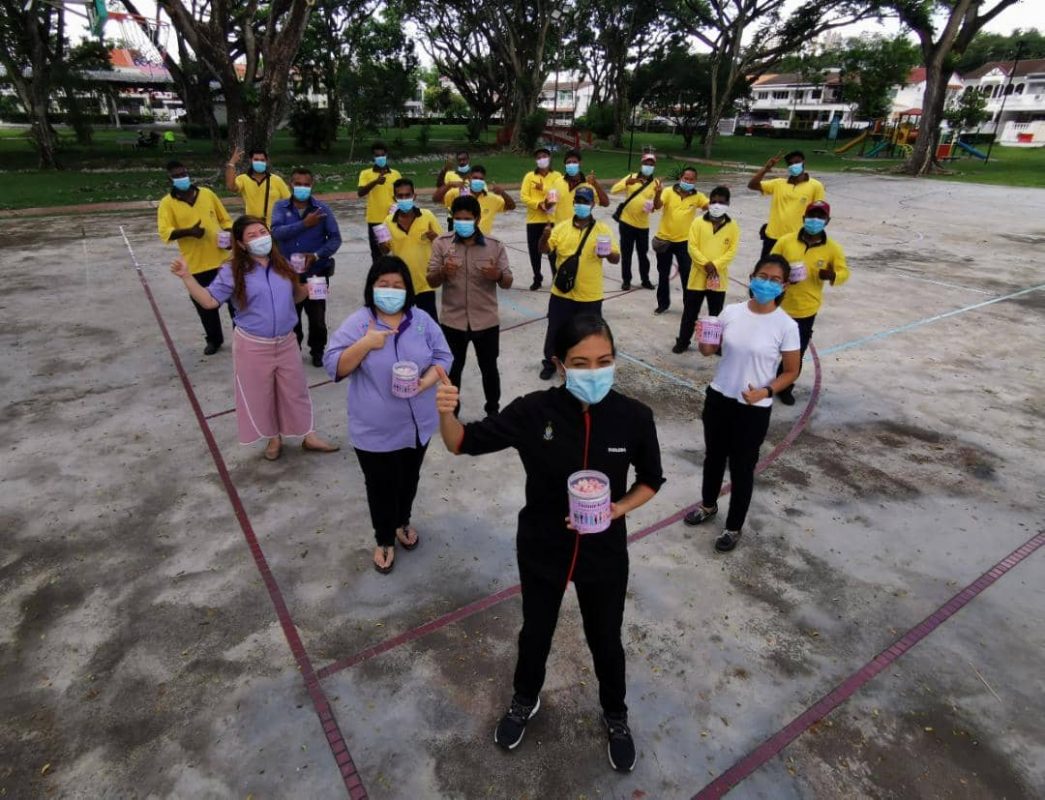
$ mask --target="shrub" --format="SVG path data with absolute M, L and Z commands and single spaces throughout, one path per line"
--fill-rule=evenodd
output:
M 595 137 L 602 139 L 608 138 L 614 132 L 614 109 L 612 105 L 606 104 L 592 104 L 588 109 L 586 114 L 576 120 L 576 127 L 585 131 L 591 131 Z
M 524 117 L 520 123 L 519 134 L 519 141 L 524 150 L 529 151 L 533 150 L 536 146 L 545 129 L 548 115 L 544 109 L 539 109 L 534 112 Z
M 302 101 L 295 104 L 288 118 L 288 124 L 298 148 L 309 153 L 315 153 L 325 149 L 329 146 L 330 137 L 328 128 L 329 122 L 326 112 L 313 106 L 306 102 Z

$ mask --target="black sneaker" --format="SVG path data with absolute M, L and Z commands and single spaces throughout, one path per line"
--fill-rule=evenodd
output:
M 698 505 L 695 509 L 684 516 L 683 521 L 686 525 L 695 526 L 700 524 L 714 517 L 718 513 L 717 505 L 710 509 L 705 509 L 702 505 Z
M 648 280 L 641 282 L 641 288 L 647 290 L 653 290 L 657 287 Z
M 530 286 L 530 291 L 536 291 L 540 289 L 542 285 L 542 280 L 536 278 Z
M 796 404 L 796 399 L 794 396 L 793 391 L 789 386 L 789 388 L 775 395 L 778 400 L 784 405 L 788 406 L 792 406 Z
M 541 380 L 549 380 L 555 375 L 556 371 L 556 367 L 552 364 L 545 364 L 542 368 L 539 376 Z
M 728 552 L 734 549 L 741 537 L 742 533 L 740 530 L 734 531 L 724 530 L 722 534 L 717 538 L 714 544 L 715 550 L 719 552 Z
M 689 343 L 680 341 L 677 341 L 672 348 L 672 353 L 676 354 L 680 354 L 686 352 L 689 348 Z
M 527 723 L 536 714 L 540 707 L 540 701 L 539 696 L 532 705 L 523 702 L 516 694 L 512 699 L 509 710 L 500 721 L 495 731 L 494 742 L 506 750 L 512 750 L 522 741 Z
M 633 738 L 628 725 L 626 713 L 603 714 L 603 720 L 607 727 L 609 741 L 607 749 L 610 764 L 613 769 L 619 772 L 631 772 L 634 768 L 636 760 L 636 752 Z
M 659 306 L 654 310 L 653 314 L 658 316 L 664 314 L 669 310 L 669 306 Z
M 213 355 L 217 353 L 221 347 L 220 343 L 215 344 L 215 343 L 208 342 L 203 352 L 204 355 L 207 356 Z
M 314 367 L 323 367 L 323 357 L 320 353 L 320 355 L 312 355 L 311 362 Z
M 623 282 L 621 285 L 621 290 L 626 291 L 631 289 L 631 283 L 629 282 Z

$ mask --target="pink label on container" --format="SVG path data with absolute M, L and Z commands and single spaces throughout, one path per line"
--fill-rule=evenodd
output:
M 652 200 L 648 200 L 643 203 L 643 211 L 650 214 L 654 209 L 654 203 Z
M 723 328 L 721 321 L 713 317 L 709 317 L 698 322 L 698 340 L 700 344 L 719 345 L 721 343 Z
M 597 256 L 607 256 L 611 254 L 612 250 L 612 241 L 610 236 L 606 235 L 599 235 L 596 239 L 596 246 L 595 251 Z
M 393 363 L 392 372 L 392 395 L 401 398 L 410 398 L 418 394 L 419 378 L 419 369 L 416 363 L 407 361 Z
M 553 205 L 557 203 L 559 198 L 558 195 L 558 191 L 554 189 L 549 189 L 546 194 L 546 204 Z
M 789 279 L 789 283 L 797 283 L 806 279 L 807 275 L 807 269 L 805 263 L 797 262 L 792 264 Z
M 612 513 L 609 478 L 604 474 L 593 470 L 584 470 L 570 475 L 567 484 L 571 524 L 581 534 L 599 533 L 608 529 L 612 521 Z
M 230 249 L 232 244 L 232 238 L 231 231 L 221 230 L 217 234 L 217 244 L 220 249 Z
M 307 262 L 306 255 L 302 253 L 293 253 L 290 258 L 290 263 L 293 270 L 298 273 L 302 273 L 306 271 L 306 264 Z
M 391 233 L 386 225 L 383 223 L 377 225 L 373 228 L 375 239 L 378 243 L 388 243 L 391 239 Z
M 721 283 L 719 275 L 716 273 L 706 278 L 706 289 L 713 291 L 720 291 Z
M 309 278 L 307 282 L 309 300 L 326 300 L 328 296 L 328 285 L 325 277 L 314 276 Z

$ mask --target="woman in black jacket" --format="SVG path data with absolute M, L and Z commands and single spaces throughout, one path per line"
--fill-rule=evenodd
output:
M 566 385 L 518 397 L 499 414 L 463 426 L 453 414 L 458 402 L 458 390 L 445 377 L 436 392 L 441 434 L 448 449 L 457 454 L 479 455 L 515 447 L 526 472 L 525 505 L 518 515 L 517 553 L 522 590 L 523 618 L 511 705 L 495 730 L 495 743 L 510 751 L 521 742 L 527 721 L 538 711 L 546 664 L 565 588 L 573 580 L 599 686 L 600 700 L 609 736 L 608 754 L 612 768 L 626 772 L 635 766 L 635 748 L 627 721 L 625 661 L 621 632 L 629 569 L 625 515 L 650 500 L 664 482 L 653 412 L 645 405 L 612 390 L 615 350 L 611 329 L 600 316 L 580 315 L 571 319 L 559 332 L 554 347 L 556 365 Z M 582 536 L 569 525 L 567 481 L 571 474 L 583 469 L 599 470 L 609 478 L 612 522 L 606 531 Z M 636 479 L 628 488 L 628 473 L 633 465 Z

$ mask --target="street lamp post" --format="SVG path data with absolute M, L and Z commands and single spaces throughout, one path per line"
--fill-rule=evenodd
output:
M 556 49 L 553 56 L 554 88 L 552 110 L 552 127 L 555 127 L 557 122 L 558 102 L 558 57 L 562 42 L 561 43 L 562 33 L 561 22 L 563 15 L 562 11 L 558 9 L 553 9 L 550 15 L 556 30 Z
M 1002 102 L 995 120 L 994 131 L 986 153 L 984 161 L 985 165 L 989 162 L 994 143 L 998 134 L 998 130 L 1015 74 L 1021 55 L 1024 42 L 1022 40 L 1017 43 L 1016 51 L 1014 55 L 1013 66 L 1007 81 L 1005 89 L 1002 94 Z

